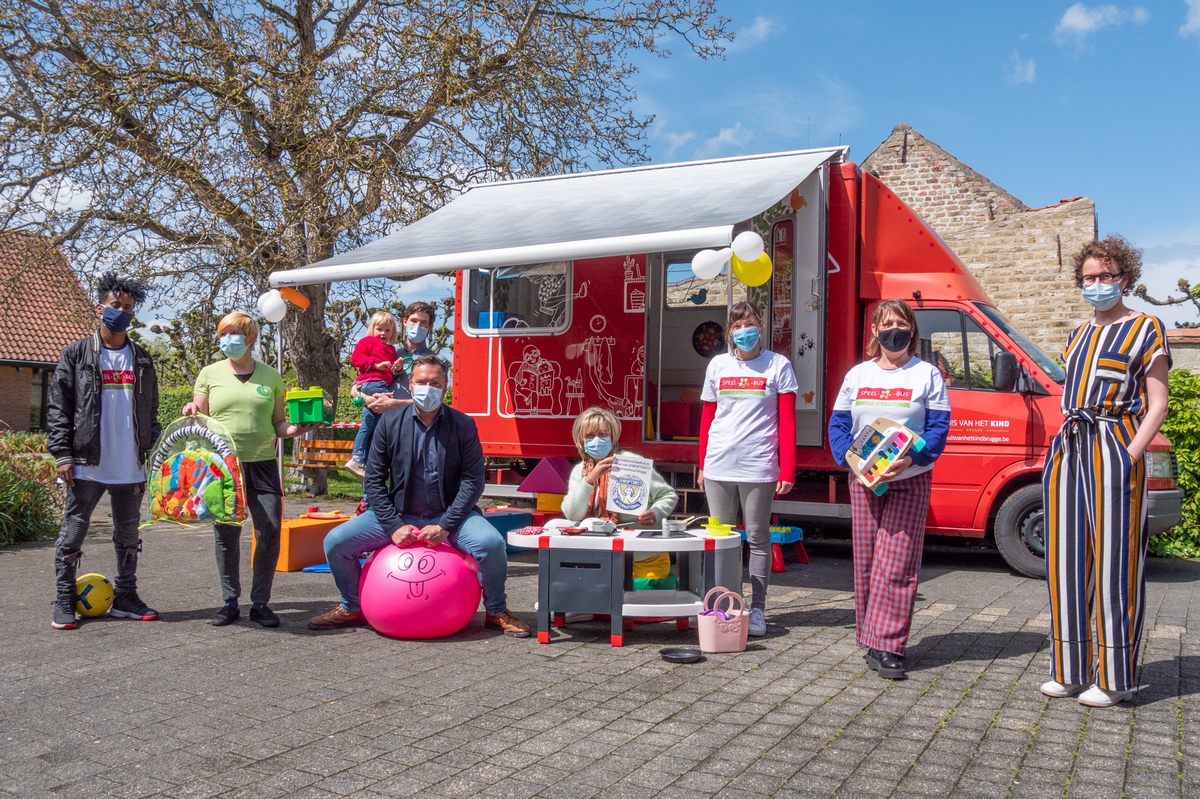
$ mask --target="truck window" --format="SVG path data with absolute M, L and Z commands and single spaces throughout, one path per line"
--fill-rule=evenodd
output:
M 961 315 L 958 311 L 938 309 L 915 310 L 920 338 L 918 343 L 917 356 L 938 368 L 947 386 L 951 388 L 967 388 L 968 361 L 966 357 Z
M 716 276 L 708 280 L 698 279 L 693 272 L 690 261 L 670 260 L 666 265 L 665 305 L 669 308 L 712 307 L 725 307 L 728 302 L 728 265 Z
M 980 303 L 975 303 L 976 307 L 982 312 L 1030 358 L 1035 362 L 1050 379 L 1060 384 L 1065 383 L 1066 375 L 1062 367 L 1052 359 L 1035 344 L 1024 336 L 1015 326 L 1011 320 L 996 308 Z
M 992 373 L 995 355 L 1000 348 L 997 342 L 973 319 L 968 316 L 964 321 L 967 346 L 969 389 L 993 391 Z
M 572 273 L 572 262 L 561 261 L 548 263 L 470 270 L 466 286 L 467 295 L 465 321 L 467 329 L 472 332 L 488 332 L 498 335 L 552 334 L 565 330 L 570 321 Z

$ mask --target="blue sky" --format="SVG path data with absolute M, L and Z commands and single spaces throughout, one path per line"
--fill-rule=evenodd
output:
M 939 2 L 839 2 L 725 0 L 717 5 L 740 35 L 722 60 L 701 61 L 677 45 L 671 59 L 644 59 L 636 82 L 639 98 L 634 110 L 657 117 L 651 132 L 652 161 L 668 162 L 848 143 L 853 161 L 860 162 L 903 121 L 1034 208 L 1081 194 L 1096 201 L 1101 236 L 1119 232 L 1145 250 L 1143 282 L 1161 297 L 1182 277 L 1200 281 L 1200 163 L 1200 0 L 1173 0 L 1119 5 L 1058 2 L 959 3 Z M 1166 320 L 1196 318 L 1190 306 L 1185 310 L 1156 312 Z

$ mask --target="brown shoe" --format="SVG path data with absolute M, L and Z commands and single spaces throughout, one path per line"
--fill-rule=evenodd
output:
M 362 611 L 354 612 L 348 612 L 339 604 L 325 614 L 318 615 L 310 620 L 308 624 L 309 629 L 318 631 L 367 626 L 367 621 Z
M 489 629 L 497 629 L 510 636 L 520 638 L 530 637 L 530 628 L 506 608 L 501 614 L 493 616 L 485 613 L 485 627 Z
M 361 482 L 365 479 L 365 469 L 364 465 L 356 460 L 351 459 L 344 464 L 344 468 L 349 472 L 357 479 Z

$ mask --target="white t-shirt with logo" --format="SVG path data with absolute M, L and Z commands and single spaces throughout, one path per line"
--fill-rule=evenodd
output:
M 775 483 L 779 476 L 779 432 L 778 395 L 798 392 L 798 383 L 789 359 L 771 351 L 765 351 L 751 361 L 743 361 L 728 353 L 717 355 L 709 363 L 701 396 L 704 402 L 717 402 L 717 412 L 709 431 L 703 471 L 705 477 L 721 481 L 740 482 Z
M 111 485 L 141 483 L 145 481 L 145 473 L 138 460 L 136 432 L 134 425 L 134 392 L 135 386 L 134 363 L 132 347 L 128 344 L 117 350 L 101 348 L 101 385 L 100 462 L 98 466 L 76 466 L 75 477 Z
M 834 411 L 850 411 L 853 422 L 851 437 L 856 437 L 870 423 L 881 416 L 905 425 L 918 434 L 923 434 L 925 429 L 925 415 L 927 410 L 950 412 L 951 408 L 943 378 L 934 366 L 913 356 L 902 368 L 891 370 L 882 369 L 874 359 L 861 363 L 851 369 L 845 378 L 834 406 Z M 912 466 L 903 472 L 901 480 L 932 470 L 932 465 Z

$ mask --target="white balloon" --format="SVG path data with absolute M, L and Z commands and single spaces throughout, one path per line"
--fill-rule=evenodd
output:
M 752 261 L 756 259 L 763 253 L 765 248 L 762 237 L 754 231 L 744 231 L 734 238 L 732 245 L 733 252 L 740 259 L 744 261 Z
M 273 289 L 260 296 L 258 300 L 258 307 L 263 316 L 268 322 L 276 323 L 282 320 L 286 314 L 286 303 L 279 291 Z
M 709 249 L 699 251 L 693 258 L 692 268 L 695 275 L 698 279 L 707 280 L 714 278 L 720 273 L 723 263 L 718 252 Z
M 720 264 L 722 269 L 729 265 L 730 265 L 731 260 L 734 253 L 732 249 L 727 247 L 717 251 L 717 253 L 720 259 Z

